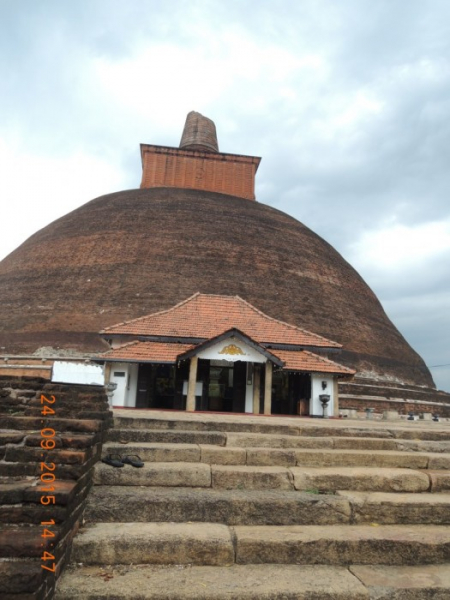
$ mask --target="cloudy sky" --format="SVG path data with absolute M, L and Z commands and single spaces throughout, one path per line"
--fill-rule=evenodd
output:
M 450 5 L 448 0 L 139 0 L 0 0 L 0 197 L 1 215 L 0 260 L 37 230 L 98 195 L 139 186 L 141 172 L 139 142 L 178 146 L 186 114 L 195 109 L 216 121 L 221 151 L 263 156 L 257 179 L 257 199 L 295 216 L 337 248 L 376 292 L 391 319 L 430 367 L 438 388 L 450 390 Z

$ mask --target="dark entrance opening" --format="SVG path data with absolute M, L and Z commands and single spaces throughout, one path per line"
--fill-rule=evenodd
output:
M 230 412 L 245 412 L 246 379 L 247 369 L 247 363 L 241 361 L 233 362 L 204 360 L 200 359 L 198 367 L 198 380 L 202 382 L 202 397 L 197 397 L 196 406 L 196 410 L 205 411 Z
M 136 398 L 136 408 L 150 408 L 171 409 L 176 408 L 175 397 L 176 385 L 175 366 L 166 364 L 156 364 L 142 363 L 139 365 Z
M 272 414 L 297 415 L 308 416 L 311 393 L 311 374 L 305 373 L 278 371 L 273 372 L 272 393 Z

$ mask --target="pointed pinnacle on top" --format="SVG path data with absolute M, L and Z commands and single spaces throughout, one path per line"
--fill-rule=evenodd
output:
M 179 147 L 190 150 L 197 150 L 211 152 L 219 152 L 215 123 L 208 118 L 195 111 L 190 111 L 187 116 Z

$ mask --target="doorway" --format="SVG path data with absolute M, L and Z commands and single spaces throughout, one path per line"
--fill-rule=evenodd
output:
M 272 392 L 272 414 L 294 415 L 309 416 L 310 412 L 311 382 L 311 375 L 306 373 L 281 371 L 277 371 L 273 373 Z
M 175 366 L 166 364 L 157 364 L 143 363 L 139 365 L 137 386 L 136 399 L 136 408 L 148 408 L 173 409 L 175 396 Z
M 204 411 L 223 412 L 245 412 L 245 407 L 247 363 L 240 361 L 233 362 L 229 361 L 217 361 L 200 359 L 198 369 L 198 379 L 203 382 L 203 391 L 202 396 L 197 398 L 196 406 L 196 410 Z

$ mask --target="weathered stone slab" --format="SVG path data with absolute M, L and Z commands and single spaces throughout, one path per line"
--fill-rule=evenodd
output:
M 399 415 L 398 411 L 394 410 L 387 410 L 383 411 L 382 419 L 384 420 L 391 421 L 395 421 L 399 420 Z
M 293 487 L 290 475 L 286 468 L 263 466 L 259 467 L 245 466 L 217 466 L 213 465 L 211 468 L 212 476 L 212 487 L 226 489 L 258 489 L 263 490 L 270 489 L 291 490 Z
M 346 426 L 348 425 L 338 427 L 338 426 L 329 425 L 325 426 L 321 425 L 314 425 L 300 429 L 300 435 L 324 437 L 349 437 L 356 438 L 354 437 L 369 438 L 392 438 L 393 436 L 391 431 L 381 428 L 377 428 Z
M 423 469 L 427 469 L 429 457 L 427 454 L 398 452 L 378 450 L 365 451 L 361 450 L 297 450 L 296 455 L 297 465 L 301 466 L 322 467 L 335 466 L 342 467 L 365 466 L 369 467 Z
M 71 560 L 85 564 L 186 564 L 209 565 L 228 565 L 234 563 L 234 551 L 229 528 L 224 525 L 205 523 L 101 523 L 82 529 L 74 541 Z
M 22 594 L 26 592 L 35 592 L 41 582 L 43 571 L 39 563 L 30 561 L 0 562 L 0 589 L 2 592 L 2 597 L 7 594 Z
M 105 464 L 100 463 L 95 466 L 94 480 L 94 484 L 109 485 L 150 486 L 165 486 L 174 487 L 179 486 L 183 487 L 187 486 L 192 487 L 211 487 L 211 470 L 209 465 L 198 463 L 153 463 L 147 464 L 142 468 L 137 468 L 127 465 L 121 468 L 115 468 Z
M 346 490 L 396 492 L 423 492 L 429 489 L 429 480 L 427 475 L 421 472 L 405 469 L 366 468 L 360 467 L 330 467 L 322 468 L 294 467 L 290 469 L 294 477 L 294 483 L 295 489 L 302 490 L 316 489 L 329 491 Z
M 299 432 L 299 427 L 288 422 L 278 423 L 271 421 L 255 419 L 246 415 L 223 419 L 221 415 L 214 415 L 214 418 L 209 418 L 205 415 L 184 413 L 175 419 L 132 416 L 119 416 L 117 409 L 115 411 L 114 427 L 120 429 L 133 429 L 174 430 L 216 432 L 239 432 L 250 433 L 275 434 L 298 436 Z
M 431 469 L 428 473 L 431 483 L 431 492 L 439 492 L 450 491 L 450 471 L 431 471 Z
M 433 470 L 445 469 L 450 471 L 450 454 L 446 455 L 437 455 L 439 456 L 431 455 L 429 457 L 428 469 Z
M 183 419 L 161 419 L 132 416 L 114 416 L 114 428 L 123 430 L 128 429 L 159 430 L 168 430 L 172 431 L 176 430 L 191 431 L 203 431 L 207 430 L 206 423 L 200 420 L 190 421 Z
M 25 436 L 25 432 L 20 433 L 11 431 L 9 432 L 0 432 L 0 445 L 3 445 L 11 443 L 17 444 L 21 442 Z
M 391 567 L 386 565 L 380 566 L 366 566 L 354 565 L 350 567 L 350 572 L 356 575 L 361 582 L 370 590 L 370 598 L 392 600 L 448 600 L 450 596 L 450 564 L 440 565 L 400 566 Z
M 38 417 L 7 416 L 2 416 L 2 426 L 1 424 L 3 430 L 12 430 L 16 433 L 16 430 L 23 430 L 36 431 L 41 429 L 42 425 L 42 420 Z
M 296 450 L 290 449 L 257 448 L 252 448 L 247 450 L 247 464 L 250 465 L 273 466 L 294 466 L 297 464 L 296 459 Z
M 236 565 L 229 567 L 219 567 L 187 566 L 183 568 L 177 567 L 158 567 L 145 565 L 117 568 L 108 567 L 100 570 L 96 567 L 72 568 L 64 573 L 58 584 L 55 600 L 84 600 L 88 598 L 107 600 L 112 597 L 123 600 L 216 600 L 369 600 L 368 592 L 356 577 L 343 567 L 282 565 Z
M 286 435 L 260 434 L 254 433 L 227 433 L 227 445 L 236 447 L 255 448 L 302 448 L 306 447 L 317 448 L 333 447 L 333 443 L 332 439 L 325 438 L 305 437 L 298 437 Z
M 0 505 L 5 504 L 16 504 L 21 502 L 23 498 L 24 492 L 31 484 L 33 480 L 29 479 L 30 480 L 26 480 L 4 483 L 0 483 Z
M 32 476 L 38 474 L 38 467 L 36 462 L 23 463 L 15 462 L 0 462 L 0 477 L 9 477 L 22 478 L 25 476 Z
M 311 524 L 331 524 L 350 523 L 351 514 L 350 503 L 346 498 L 332 495 L 317 495 L 292 491 L 265 490 L 262 494 L 260 490 L 231 490 L 178 488 L 133 488 L 125 486 L 97 486 L 91 491 L 86 512 L 86 522 L 142 521 L 147 522 L 214 522 L 232 525 L 276 525 Z M 124 511 L 124 507 L 132 504 L 134 511 Z
M 155 443 L 178 444 L 209 444 L 225 446 L 227 442 L 227 434 L 222 432 L 200 431 L 195 431 L 173 430 L 175 431 L 159 430 L 131 429 L 113 429 L 108 432 L 108 439 L 112 442 L 117 442 L 122 439 L 134 443 L 142 442 Z
M 92 433 L 98 432 L 102 430 L 104 426 L 103 421 L 99 420 L 77 419 L 67 419 L 53 418 L 48 421 L 48 426 L 54 428 L 58 432 L 69 432 Z
M 137 454 L 143 461 L 154 462 L 199 462 L 201 453 L 198 445 L 194 444 L 185 444 L 147 443 L 149 442 L 123 444 L 110 442 L 103 446 L 103 455 L 105 456 L 111 453 L 124 456 L 133 454 Z
M 276 563 L 287 564 L 331 564 L 335 565 L 356 564 L 385 564 L 387 559 L 391 565 L 440 563 L 450 561 L 450 528 L 443 526 L 422 526 L 390 525 L 384 526 L 356 525 L 323 526 L 261 527 L 234 527 L 236 539 L 236 563 L 243 564 Z
M 219 465 L 246 465 L 246 452 L 245 448 L 223 447 L 211 445 L 200 445 L 201 457 L 201 462 Z
M 29 486 L 24 492 L 24 501 L 29 502 L 33 502 L 41 506 L 40 502 L 42 495 L 51 495 L 55 497 L 55 504 L 60 505 L 67 505 L 73 500 L 77 487 L 77 483 L 73 481 L 63 481 L 57 480 L 51 483 L 44 483 L 40 482 L 37 486 Z M 49 487 L 55 488 L 52 491 L 48 491 Z M 49 510 L 47 507 L 47 514 Z
M 423 427 L 422 423 L 417 422 L 417 426 L 413 424 L 415 423 L 411 421 L 410 428 L 406 429 L 390 430 L 393 436 L 398 439 L 421 440 L 437 441 L 448 442 L 449 438 L 449 430 L 441 430 L 419 429 L 419 427 Z
M 432 420 L 433 414 L 430 412 L 423 412 L 422 414 L 421 412 L 419 416 L 421 420 L 430 421 Z
M 395 443 L 398 450 L 403 451 L 411 451 L 439 453 L 450 453 L 450 441 L 439 441 L 417 440 L 395 440 Z
M 13 525 L 9 526 L 3 525 L 0 528 L 0 558 L 24 558 L 37 557 L 42 554 L 42 544 L 43 540 L 41 536 L 42 532 L 42 528 L 37 526 L 28 526 L 24 527 Z M 55 541 L 57 541 L 59 534 L 58 529 L 54 528 L 52 530 L 55 534 Z
M 409 494 L 395 493 L 340 491 L 337 496 L 347 498 L 353 509 L 352 513 L 355 523 L 402 524 L 434 524 L 439 525 L 450 524 L 450 493 L 432 494 Z
M 361 450 L 397 450 L 397 443 L 395 440 L 388 438 L 364 438 L 358 437 L 354 438 L 350 437 L 334 437 L 333 442 L 334 448 L 338 449 Z

